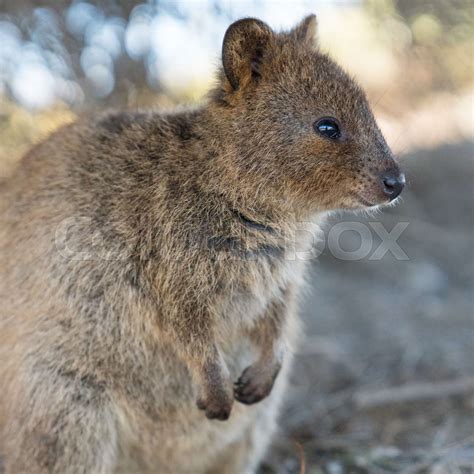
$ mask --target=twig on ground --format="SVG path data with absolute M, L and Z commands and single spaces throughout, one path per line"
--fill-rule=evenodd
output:
M 414 402 L 424 400 L 431 400 L 456 396 L 466 395 L 470 393 L 474 394 L 474 377 L 467 377 L 444 382 L 424 383 L 409 384 L 402 386 L 384 389 L 377 391 L 361 391 L 354 394 L 352 399 L 357 410 L 365 410 L 393 404 L 399 404 L 409 402 Z
M 306 461 L 304 449 L 301 443 L 297 441 L 294 441 L 294 445 L 295 445 L 298 451 L 299 458 L 300 464 L 300 474 L 306 474 Z

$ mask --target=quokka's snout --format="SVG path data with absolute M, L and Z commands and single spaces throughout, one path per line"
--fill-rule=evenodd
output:
M 384 168 L 380 171 L 370 172 L 369 178 L 364 178 L 364 185 L 357 195 L 361 204 L 368 207 L 390 203 L 396 199 L 401 193 L 405 185 L 405 175 L 394 161 L 389 167 Z

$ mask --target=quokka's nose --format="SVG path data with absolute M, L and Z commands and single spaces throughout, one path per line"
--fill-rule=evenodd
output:
M 405 185 L 405 175 L 397 170 L 384 173 L 381 179 L 383 187 L 383 192 L 391 201 L 398 197 L 402 191 Z

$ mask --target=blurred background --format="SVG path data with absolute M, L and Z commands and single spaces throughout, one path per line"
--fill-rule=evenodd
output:
M 386 139 L 403 164 L 408 182 L 401 205 L 370 217 L 342 215 L 331 218 L 326 231 L 343 222 L 350 223 L 337 242 L 348 255 L 368 243 L 369 249 L 363 257 L 348 261 L 325 249 L 313 268 L 303 308 L 306 338 L 296 349 L 292 384 L 281 420 L 281 429 L 261 470 L 265 473 L 474 473 L 474 336 L 473 167 L 474 107 L 474 4 L 471 0 L 261 1 L 132 1 L 0 0 L 0 179 L 7 178 L 22 155 L 31 145 L 79 115 L 106 108 L 169 108 L 178 103 L 199 101 L 213 83 L 225 28 L 238 17 L 257 16 L 276 29 L 291 27 L 309 12 L 318 14 L 320 47 L 329 52 L 365 87 Z M 401 223 L 403 229 L 396 241 L 405 256 L 395 251 L 377 224 L 390 234 Z M 371 235 L 355 231 L 354 222 L 362 223 Z

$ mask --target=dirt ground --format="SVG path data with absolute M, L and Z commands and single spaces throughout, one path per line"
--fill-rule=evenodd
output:
M 454 474 L 474 472 L 474 344 L 473 291 L 474 272 L 472 190 L 474 170 L 473 143 L 467 142 L 411 154 L 403 158 L 408 184 L 401 204 L 376 215 L 366 217 L 347 215 L 332 218 L 326 232 L 337 222 L 382 223 L 389 233 L 398 222 L 409 223 L 397 242 L 408 258 L 398 261 L 389 250 L 381 260 L 369 259 L 381 241 L 372 230 L 373 249 L 366 258 L 356 261 L 338 260 L 327 248 L 313 267 L 310 288 L 302 308 L 306 336 L 297 350 L 292 382 L 281 422 L 281 430 L 268 455 L 261 473 L 322 473 L 333 474 L 356 473 L 413 473 Z M 355 232 L 345 232 L 340 239 L 341 247 L 350 252 L 360 246 L 360 239 Z

